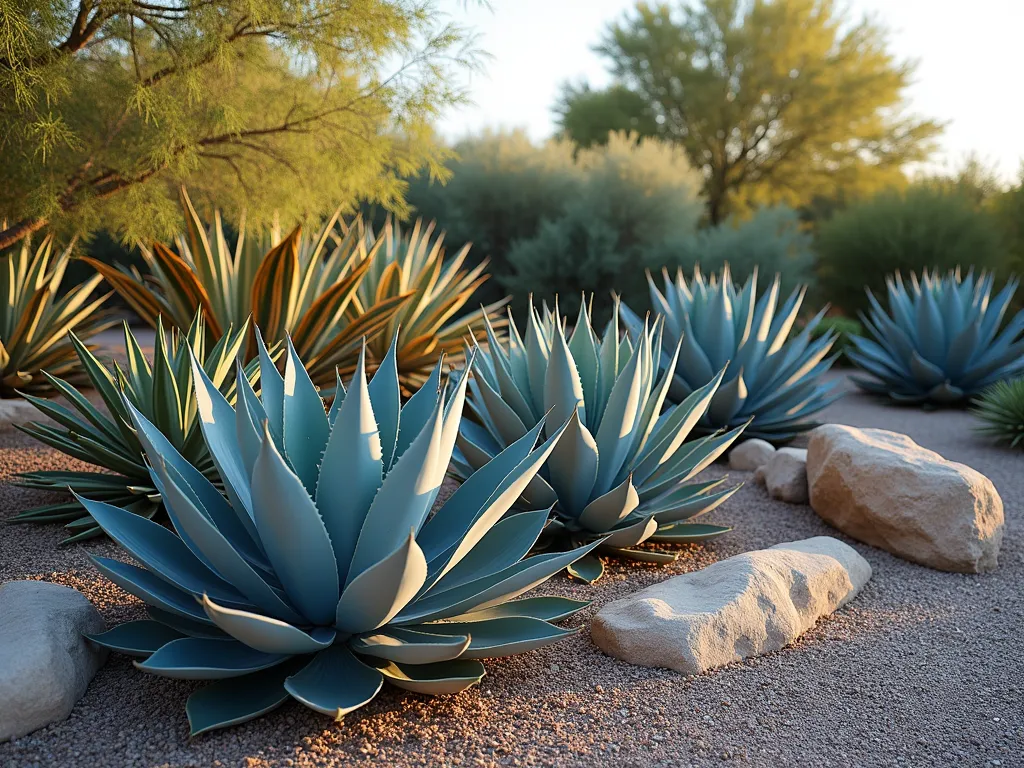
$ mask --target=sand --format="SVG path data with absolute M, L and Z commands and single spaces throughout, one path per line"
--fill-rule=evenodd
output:
M 973 419 L 965 412 L 927 412 L 889 407 L 855 394 L 830 407 L 824 420 L 903 431 L 925 446 L 982 471 L 992 479 L 1004 499 L 1007 525 L 998 571 L 980 576 L 939 573 L 845 538 L 820 521 L 810 508 L 774 501 L 744 473 L 731 473 L 748 484 L 708 520 L 737 526 L 735 531 L 708 545 L 687 548 L 672 567 L 611 566 L 605 579 L 591 588 L 557 576 L 539 591 L 595 601 L 573 621 L 585 629 L 561 644 L 510 659 L 486 662 L 489 673 L 480 686 L 453 697 L 432 699 L 387 688 L 374 702 L 337 724 L 292 703 L 255 722 L 190 740 L 183 704 L 193 685 L 142 674 L 124 657 L 112 655 L 68 720 L 0 746 L 0 766 L 408 766 L 419 765 L 702 766 L 734 763 L 761 766 L 1024 766 L 1024 656 L 1019 651 L 1024 633 L 1024 454 L 992 446 L 972 433 Z M 599 605 L 675 574 L 748 550 L 818 535 L 836 535 L 854 545 L 870 562 L 875 574 L 859 598 L 784 650 L 695 678 L 631 666 L 604 655 L 591 643 L 586 626 Z M 96 574 L 84 553 L 114 554 L 114 546 L 100 542 L 58 549 L 59 527 L 0 526 L 0 581 L 31 578 L 65 583 L 83 591 L 112 623 L 141 616 L 140 604 Z M 14 432 L 0 432 L 0 480 L 19 470 L 65 467 L 73 463 Z M 0 483 L 0 520 L 46 500 L 46 495 Z

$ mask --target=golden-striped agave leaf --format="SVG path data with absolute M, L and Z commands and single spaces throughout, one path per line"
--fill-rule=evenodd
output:
M 89 261 L 149 324 L 155 325 L 158 316 L 184 331 L 200 312 L 212 337 L 217 338 L 229 327 L 241 328 L 251 318 L 260 327 L 264 338 L 274 349 L 281 349 L 285 338 L 292 335 L 296 349 L 311 365 L 312 376 L 319 386 L 334 386 L 337 366 L 345 374 L 354 371 L 360 340 L 364 335 L 371 341 L 392 327 L 391 318 L 405 303 L 411 292 L 389 290 L 380 301 L 357 301 L 357 291 L 374 263 L 375 247 L 360 236 L 361 228 L 338 227 L 340 211 L 334 213 L 311 238 L 298 226 L 283 237 L 277 227 L 254 237 L 246 234 L 244 216 L 238 227 L 239 236 L 230 244 L 220 214 L 215 211 L 212 226 L 207 228 L 184 189 L 181 196 L 186 225 L 184 233 L 176 238 L 174 249 L 160 244 L 140 248 L 151 272 L 152 292 L 137 272 Z M 250 353 L 256 348 L 250 337 Z
M 68 335 L 73 331 L 84 340 L 111 326 L 113 322 L 101 306 L 109 294 L 96 297 L 95 292 L 102 278 L 97 275 L 60 296 L 60 287 L 74 244 L 54 256 L 52 236 L 46 236 L 34 251 L 27 238 L 3 255 L 3 263 L 0 267 L 0 295 L 4 299 L 0 309 L 0 397 L 14 397 L 17 390 L 44 394 L 53 388 L 41 372 L 74 379 L 81 377 L 81 367 Z
M 465 340 L 472 337 L 486 346 L 485 317 L 499 334 L 508 325 L 502 310 L 508 299 L 463 314 L 464 308 L 475 292 L 489 278 L 486 259 L 471 269 L 465 266 L 470 247 L 466 245 L 450 260 L 445 259 L 444 232 L 434 234 L 434 224 L 417 221 L 408 233 L 403 233 L 397 222 L 388 222 L 379 235 L 368 229 L 363 239 L 371 246 L 366 257 L 373 261 L 349 311 L 352 317 L 371 301 L 382 301 L 385 297 L 408 293 L 411 299 L 388 320 L 385 331 L 369 342 L 368 349 L 375 363 L 383 358 L 391 338 L 398 334 L 398 366 L 403 392 L 407 397 L 426 380 L 439 354 L 444 353 L 448 365 L 459 367 L 465 363 Z

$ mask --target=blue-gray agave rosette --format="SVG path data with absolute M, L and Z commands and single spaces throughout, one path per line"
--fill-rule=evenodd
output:
M 734 427 L 753 420 L 744 435 L 782 443 L 818 425 L 807 419 L 841 396 L 838 382 L 824 383 L 821 379 L 839 354 L 829 355 L 837 335 L 831 331 L 815 339 L 812 334 L 825 312 L 824 308 L 798 333 L 790 339 L 807 287 L 794 291 L 777 311 L 781 281 L 777 274 L 769 290 L 757 297 L 757 270 L 740 289 L 735 286 L 727 264 L 720 273 L 706 278 L 697 267 L 689 284 L 679 269 L 674 280 L 663 270 L 664 292 L 660 291 L 649 273 L 648 280 L 652 307 L 665 321 L 664 345 L 660 358 L 660 368 L 675 371 L 668 398 L 677 403 L 718 376 L 721 369 L 726 369 L 719 388 L 697 426 L 702 432 Z M 634 338 L 641 330 L 644 322 L 623 304 L 623 317 Z
M 870 311 L 862 320 L 871 337 L 850 337 L 854 347 L 846 354 L 868 377 L 853 377 L 858 386 L 869 392 L 889 397 L 896 402 L 947 405 L 962 403 L 994 383 L 1024 374 L 1024 311 L 1018 313 L 1000 330 L 1002 320 L 1018 285 L 1017 279 L 1010 280 L 994 299 L 990 299 L 994 280 L 991 274 L 982 273 L 976 280 L 972 270 L 964 278 L 957 269 L 942 277 L 936 272 L 923 271 L 920 279 L 912 272 L 908 286 L 898 272 L 887 279 L 888 313 L 869 290 Z
M 236 409 L 231 407 L 197 363 L 191 367 L 199 420 L 227 498 L 173 448 L 167 439 L 133 407 L 129 407 L 175 532 L 115 506 L 82 500 L 94 518 L 142 567 L 99 556 L 92 560 L 114 583 L 146 602 L 150 619 L 125 623 L 91 639 L 109 648 L 143 658 L 138 669 L 168 677 L 213 681 L 190 696 L 186 708 L 193 734 L 253 719 L 291 698 L 337 719 L 373 699 L 384 683 L 426 694 L 456 693 L 478 682 L 486 671 L 478 659 L 513 654 L 544 646 L 573 632 L 551 624 L 586 604 L 552 596 L 512 601 L 589 551 L 591 547 L 524 558 L 545 525 L 547 510 L 504 515 L 553 450 L 561 431 L 535 449 L 538 429 L 512 444 L 458 488 L 445 504 L 431 514 L 458 433 L 467 377 L 447 396 L 439 364 L 424 387 L 401 408 L 393 345 L 371 382 L 366 383 L 365 349 L 347 393 L 341 385 L 329 413 L 290 344 L 283 378 L 259 341 L 261 394 L 259 399 L 242 375 Z
M 571 334 L 567 340 L 565 319 L 545 307 L 539 314 L 531 303 L 524 340 L 510 316 L 508 344 L 490 335 L 487 350 L 479 350 L 468 402 L 478 421 L 463 420 L 453 459 L 453 471 L 466 477 L 511 445 L 548 424 L 567 426 L 545 466 L 525 489 L 521 502 L 527 508 L 552 507 L 552 519 L 540 544 L 557 550 L 605 536 L 600 552 L 647 562 L 671 562 L 677 554 L 634 548 L 642 542 L 691 543 L 727 532 L 730 528 L 691 522 L 727 499 L 738 487 L 724 487 L 725 478 L 697 484 L 685 484 L 729 448 L 744 426 L 699 440 L 684 442 L 714 396 L 721 374 L 678 405 L 662 411 L 672 376 L 658 376 L 653 353 L 661 346 L 662 322 L 644 325 L 636 343 L 620 334 L 617 310 L 601 338 L 593 331 L 585 300 Z M 603 574 L 601 558 L 590 556 L 570 566 L 570 575 L 591 583 Z

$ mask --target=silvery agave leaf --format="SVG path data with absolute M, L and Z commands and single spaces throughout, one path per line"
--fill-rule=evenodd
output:
M 466 478 L 515 442 L 543 435 L 546 425 L 564 424 L 564 432 L 541 471 L 524 490 L 520 503 L 528 508 L 552 507 L 552 518 L 541 545 L 555 550 L 604 537 L 601 551 L 644 561 L 672 561 L 675 554 L 634 549 L 644 541 L 694 542 L 724 533 L 728 528 L 691 522 L 727 499 L 738 487 L 726 487 L 723 480 L 687 485 L 689 481 L 721 455 L 743 431 L 743 426 L 685 443 L 692 429 L 708 408 L 721 380 L 721 373 L 677 405 L 663 410 L 672 375 L 658 374 L 653 353 L 661 347 L 662 321 L 643 325 L 635 344 L 627 337 L 620 338 L 618 307 L 601 338 L 593 331 L 585 300 L 571 334 L 567 336 L 565 319 L 544 307 L 540 312 L 531 304 L 524 339 L 510 315 L 508 343 L 502 344 L 492 333 L 486 350 L 479 350 L 468 401 L 477 421 L 463 420 L 453 463 L 454 472 Z M 592 583 L 604 572 L 600 559 L 592 556 L 570 567 L 570 575 Z
M 1019 282 L 1013 278 L 992 300 L 993 276 L 984 272 L 976 279 L 972 269 L 964 278 L 957 269 L 942 277 L 936 272 L 923 271 L 920 279 L 912 272 L 908 285 L 898 272 L 887 279 L 888 312 L 869 291 L 870 311 L 862 320 L 870 337 L 850 337 L 853 347 L 846 354 L 868 377 L 853 377 L 862 389 L 902 403 L 941 405 L 959 404 L 980 393 L 993 383 L 1020 376 L 1024 371 L 1024 311 L 1018 313 L 1003 327 L 1002 321 Z
M 432 513 L 458 432 L 468 377 L 453 389 L 442 383 L 440 361 L 426 385 L 401 407 L 394 344 L 371 381 L 366 381 L 364 348 L 347 391 L 341 386 L 329 412 L 290 344 L 283 378 L 259 339 L 261 397 L 241 377 L 237 406 L 233 409 L 194 360 L 192 377 L 199 421 L 224 493 L 182 456 L 144 414 L 127 404 L 175 532 L 110 504 L 82 500 L 94 519 L 140 566 L 104 557 L 92 557 L 100 572 L 147 604 L 150 619 L 126 623 L 91 638 L 107 648 L 140 657 L 138 669 L 167 677 L 210 681 L 190 696 L 186 708 L 193 735 L 253 719 L 291 698 L 337 719 L 371 701 L 386 681 L 402 689 L 431 694 L 454 693 L 477 683 L 485 673 L 479 659 L 525 652 L 573 633 L 553 624 L 586 604 L 552 596 L 512 601 L 587 553 L 596 545 L 524 558 L 543 529 L 547 510 L 504 515 L 558 443 L 559 429 L 537 448 L 532 435 L 508 446 Z
M 124 324 L 126 364 L 106 366 L 73 333 L 69 335 L 84 373 L 102 400 L 106 410 L 99 409 L 68 381 L 44 372 L 44 376 L 68 404 L 26 395 L 26 399 L 55 424 L 33 423 L 18 427 L 21 431 L 69 456 L 97 467 L 97 471 L 42 471 L 19 474 L 19 485 L 43 490 L 72 492 L 124 508 L 151 519 L 162 511 L 161 497 L 150 477 L 141 442 L 134 429 L 126 400 L 142 413 L 188 461 L 212 481 L 218 480 L 200 429 L 190 385 L 190 348 L 213 384 L 233 403 L 235 392 L 236 358 L 246 338 L 248 324 L 237 330 L 229 328 L 212 347 L 199 314 L 185 334 L 174 328 L 166 331 L 158 320 L 153 362 L 149 362 L 130 328 Z M 101 528 L 75 499 L 24 511 L 12 518 L 14 522 L 64 522 L 69 533 L 66 544 L 103 534 Z M 256 375 L 254 364 L 246 370 L 250 379 Z
M 819 312 L 798 334 L 791 336 L 807 287 L 794 291 L 779 309 L 780 278 L 777 274 L 768 291 L 757 297 L 757 270 L 741 288 L 735 287 L 727 264 L 720 273 L 706 278 L 697 267 L 689 284 L 679 269 L 674 280 L 663 270 L 664 293 L 647 273 L 652 306 L 665 322 L 659 368 L 675 371 L 668 398 L 678 403 L 717 377 L 724 368 L 720 386 L 696 427 L 701 432 L 732 428 L 752 420 L 744 435 L 782 443 L 818 424 L 807 419 L 841 396 L 839 382 L 823 383 L 821 378 L 838 356 L 830 353 L 837 335 L 832 331 L 814 339 L 813 332 L 826 311 Z M 634 339 L 640 332 L 644 322 L 624 304 L 621 313 Z

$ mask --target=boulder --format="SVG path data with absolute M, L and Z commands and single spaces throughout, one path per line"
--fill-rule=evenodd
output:
M 795 457 L 804 462 L 807 460 L 807 449 L 788 447 L 784 447 L 779 449 L 778 448 L 778 453 L 790 455 Z
M 1004 513 L 1000 496 L 988 478 L 969 467 L 949 460 L 918 445 L 906 435 L 877 429 L 861 429 L 838 425 L 825 425 L 811 432 L 807 464 L 810 504 L 819 516 L 853 538 L 881 548 L 907 560 L 941 570 L 957 572 L 980 572 L 995 569 L 1003 533 Z
M 729 454 L 729 465 L 731 469 L 739 471 L 753 471 L 767 462 L 777 450 L 769 442 L 756 438 L 743 441 L 734 447 Z
M 817 537 L 738 555 L 698 571 L 677 576 L 602 607 L 591 624 L 591 638 L 607 654 L 641 666 L 670 668 L 686 674 L 697 674 L 753 656 L 779 650 L 813 627 L 818 619 L 835 611 L 855 596 L 872 575 L 869 563 L 850 546 L 831 537 Z
M 776 452 L 768 463 L 759 468 L 754 476 L 757 483 L 765 484 L 770 497 L 790 503 L 803 504 L 808 503 L 808 487 L 806 469 L 806 461 L 798 454 L 787 452 L 795 449 L 783 449 Z
M 34 421 L 44 421 L 41 413 L 29 401 L 19 398 L 0 398 L 0 429 L 4 429 Z
M 104 619 L 84 595 L 68 587 L 41 581 L 16 581 L 0 586 L 0 742 L 23 735 L 66 718 L 106 659 L 107 651 L 87 641 L 82 634 L 103 632 L 105 628 Z

